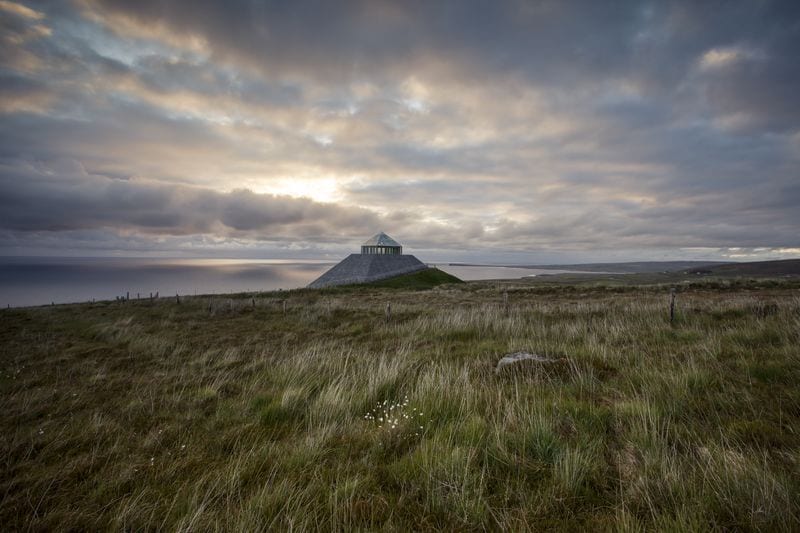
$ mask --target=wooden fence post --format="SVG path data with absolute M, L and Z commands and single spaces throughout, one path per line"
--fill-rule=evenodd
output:
M 391 318 L 391 304 L 389 303 L 387 303 L 385 311 L 385 319 L 387 323 L 390 322 Z
M 179 304 L 180 304 L 180 298 L 177 292 L 176 295 L 176 303 Z
M 129 291 L 126 291 L 126 301 L 129 301 L 129 297 L 130 295 Z
M 673 286 L 670 290 L 670 306 L 669 310 L 670 314 L 670 324 L 672 325 L 674 322 L 675 301 L 676 295 L 676 290 Z
M 285 298 L 282 303 L 283 310 L 283 314 L 285 315 L 287 311 L 287 301 Z
M 509 305 L 508 292 L 504 290 L 503 295 L 503 300 L 504 312 L 505 316 L 509 316 Z

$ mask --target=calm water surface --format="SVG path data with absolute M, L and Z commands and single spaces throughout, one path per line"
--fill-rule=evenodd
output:
M 130 298 L 148 297 L 151 292 L 164 296 L 261 291 L 304 287 L 334 264 L 330 262 L 294 260 L 145 259 L 99 258 L 0 258 L 0 306 L 23 306 L 110 299 L 130 293 Z
M 516 279 L 541 275 L 549 275 L 565 273 L 578 273 L 577 271 L 528 268 L 500 266 L 479 266 L 457 265 L 435 265 L 439 268 L 465 281 L 505 279 Z
M 0 257 L 0 306 L 26 306 L 114 299 L 129 293 L 131 299 L 148 297 L 151 292 L 164 296 L 264 291 L 304 287 L 336 263 L 330 261 L 304 260 L 191 259 L 73 258 L 19 257 Z M 441 264 L 437 267 L 465 280 L 494 279 L 509 279 L 558 271 L 550 271 L 507 267 L 447 265 Z

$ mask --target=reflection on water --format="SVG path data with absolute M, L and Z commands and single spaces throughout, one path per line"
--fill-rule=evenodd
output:
M 244 292 L 298 288 L 308 284 L 330 267 L 332 263 L 319 261 L 183 259 L 51 258 L 0 258 L 0 306 L 17 306 L 113 299 L 128 293 L 132 299 L 139 295 L 143 298 L 157 292 L 162 296 Z
M 110 299 L 130 293 L 130 298 L 148 297 L 151 292 L 162 296 L 265 291 L 304 287 L 333 265 L 329 261 L 298 260 L 196 259 L 66 258 L 40 258 L 0 257 L 0 306 L 23 306 Z M 552 274 L 566 271 L 484 266 L 436 265 L 442 269 L 464 280 L 509 279 L 541 274 Z
M 574 271 L 564 270 L 557 270 L 495 266 L 480 266 L 448 265 L 435 265 L 440 269 L 457 277 L 465 281 L 507 279 L 517 279 L 525 277 L 536 276 L 544 274 L 551 274 L 574 273 Z

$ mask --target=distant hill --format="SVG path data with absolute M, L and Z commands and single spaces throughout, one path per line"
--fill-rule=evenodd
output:
M 695 261 L 645 261 L 640 262 L 599 263 L 559 265 L 541 265 L 526 267 L 529 268 L 560 270 L 568 270 L 586 272 L 635 273 L 652 273 L 681 271 L 696 268 L 704 268 L 724 265 L 729 263 L 723 262 Z
M 641 262 L 594 263 L 580 264 L 545 265 L 493 265 L 458 263 L 450 263 L 451 265 L 466 266 L 504 266 L 520 268 L 581 272 L 606 273 L 654 273 L 684 271 L 689 269 L 710 267 L 728 264 L 724 262 L 702 261 L 647 261 Z
M 800 276 L 800 259 L 752 262 L 719 264 L 715 265 L 699 266 L 688 269 L 686 269 L 686 273 L 693 274 L 701 274 L 721 276 L 753 276 L 757 277 L 786 276 Z

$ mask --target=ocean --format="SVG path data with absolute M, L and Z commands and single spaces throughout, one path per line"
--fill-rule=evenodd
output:
M 146 298 L 152 293 L 163 296 L 248 292 L 282 290 L 304 287 L 336 263 L 324 260 L 207 259 L 115 258 L 15 257 L 0 257 L 0 307 L 11 307 L 83 302 L 95 300 L 112 300 L 117 297 Z M 509 279 L 544 273 L 556 273 L 552 271 L 508 267 L 448 265 L 443 264 L 438 267 L 465 280 L 492 279 Z

